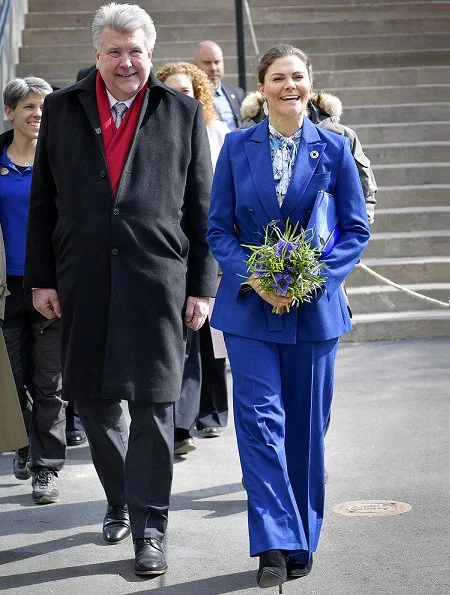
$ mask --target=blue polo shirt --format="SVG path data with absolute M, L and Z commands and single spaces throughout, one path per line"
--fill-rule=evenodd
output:
M 4 238 L 7 275 L 24 276 L 26 232 L 32 175 L 32 166 L 20 172 L 7 156 L 7 149 L 9 145 L 5 145 L 0 158 L 0 223 Z

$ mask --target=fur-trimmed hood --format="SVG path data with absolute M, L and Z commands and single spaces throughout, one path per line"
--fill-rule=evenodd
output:
M 328 117 L 332 117 L 338 120 L 342 114 L 343 108 L 341 101 L 335 96 L 325 91 L 319 91 L 313 93 L 310 100 L 311 104 L 322 112 Z M 244 119 L 246 118 L 253 119 L 259 114 L 264 100 L 262 94 L 257 91 L 248 94 L 244 99 L 241 105 L 241 114 Z

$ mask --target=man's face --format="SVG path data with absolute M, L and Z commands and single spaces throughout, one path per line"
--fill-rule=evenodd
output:
M 224 74 L 224 70 L 223 53 L 219 47 L 211 46 L 206 46 L 198 49 L 195 58 L 195 62 L 198 67 L 206 73 L 214 89 L 217 89 Z
M 145 37 L 142 28 L 133 32 L 121 33 L 106 27 L 102 33 L 100 47 L 96 53 L 97 67 L 109 92 L 119 101 L 126 101 L 135 95 L 147 82 L 150 72 L 152 51 L 147 48 Z

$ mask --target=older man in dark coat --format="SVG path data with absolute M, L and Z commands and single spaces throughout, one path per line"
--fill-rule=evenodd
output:
M 128 536 L 131 528 L 135 546 L 135 571 L 139 574 L 161 574 L 168 568 L 162 544 L 166 528 L 173 466 L 173 404 L 180 392 L 186 326 L 198 331 L 207 316 L 208 296 L 214 295 L 216 268 L 205 241 L 211 174 L 211 163 L 202 107 L 197 101 L 166 88 L 150 74 L 152 51 L 157 33 L 148 14 L 137 5 L 113 4 L 101 7 L 94 16 L 93 31 L 97 70 L 75 85 L 53 93 L 45 102 L 33 176 L 27 246 L 26 285 L 33 288 L 35 307 L 48 317 L 62 316 L 64 399 L 76 401 L 89 439 L 93 461 L 109 502 L 103 530 L 105 541 L 114 544 Z M 121 399 L 127 400 L 131 417 L 130 438 L 120 404 Z

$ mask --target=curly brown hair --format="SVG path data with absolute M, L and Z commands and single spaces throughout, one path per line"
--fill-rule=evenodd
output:
M 214 109 L 212 87 L 206 74 L 195 65 L 185 62 L 169 62 L 157 71 L 155 76 L 164 83 L 169 76 L 180 73 L 188 76 L 192 83 L 195 98 L 203 104 L 205 121 L 206 125 L 210 125 L 212 121 L 218 119 L 217 114 Z

